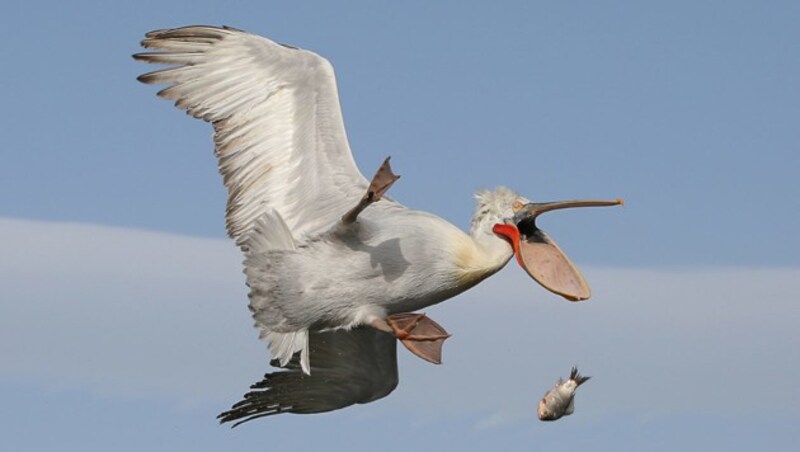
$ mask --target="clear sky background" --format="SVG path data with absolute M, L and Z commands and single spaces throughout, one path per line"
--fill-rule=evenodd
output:
M 788 1 L 404 2 L 151 2 L 11 2 L 3 6 L 1 92 L 0 279 L 0 450 L 260 450 L 275 449 L 434 450 L 443 448 L 533 450 L 793 450 L 797 443 L 800 324 L 800 182 L 800 3 Z M 514 265 L 469 292 L 428 311 L 454 335 L 445 346 L 443 366 L 431 366 L 399 350 L 401 386 L 385 400 L 324 415 L 274 417 L 229 430 L 214 419 L 267 370 L 266 348 L 251 327 L 238 249 L 224 236 L 224 191 L 216 169 L 208 125 L 185 116 L 134 78 L 151 68 L 131 60 L 145 31 L 191 24 L 230 25 L 320 53 L 335 65 L 350 143 L 362 172 L 370 175 L 388 153 L 401 179 L 391 194 L 406 205 L 436 213 L 466 229 L 476 189 L 504 184 L 535 200 L 624 197 L 626 207 L 554 213 L 540 222 L 583 270 L 595 294 L 590 302 L 571 305 L 544 291 Z M 575 415 L 555 423 L 541 424 L 534 415 L 538 398 L 575 363 L 593 379 L 579 390 Z

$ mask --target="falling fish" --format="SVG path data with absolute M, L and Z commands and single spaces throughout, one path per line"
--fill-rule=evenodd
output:
M 574 410 L 574 395 L 577 388 L 592 377 L 580 375 L 576 367 L 572 367 L 569 379 L 565 381 L 560 378 L 552 389 L 548 390 L 539 403 L 537 414 L 539 419 L 543 421 L 555 421 L 563 416 L 572 414 Z

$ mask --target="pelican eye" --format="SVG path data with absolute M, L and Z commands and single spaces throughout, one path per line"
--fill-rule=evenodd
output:
M 514 213 L 515 213 L 521 210 L 524 205 L 523 203 L 519 201 L 515 201 L 512 205 L 512 209 Z

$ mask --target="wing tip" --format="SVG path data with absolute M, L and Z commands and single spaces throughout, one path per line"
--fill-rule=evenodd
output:
M 145 34 L 145 38 L 155 38 L 159 39 L 170 38 L 189 38 L 215 36 L 221 37 L 232 31 L 239 32 L 243 31 L 233 27 L 198 24 L 196 25 L 188 25 L 179 27 L 159 29 L 153 30 Z
M 160 70 L 158 71 L 154 71 L 142 74 L 137 77 L 136 80 L 142 83 L 147 84 L 153 84 L 160 83 L 161 78 L 159 76 L 161 72 Z M 143 58 L 137 59 L 137 54 L 133 57 L 139 61 L 148 61 Z M 147 56 L 147 54 L 139 54 L 142 55 Z

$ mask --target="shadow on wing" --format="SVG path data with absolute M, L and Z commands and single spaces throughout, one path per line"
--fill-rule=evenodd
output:
M 398 384 L 396 338 L 390 334 L 367 327 L 309 334 L 309 349 L 312 375 L 303 374 L 299 362 L 299 352 L 282 370 L 266 374 L 263 380 L 251 386 L 252 391 L 244 395 L 244 399 L 217 417 L 223 423 L 235 421 L 234 427 L 242 423 L 265 416 L 282 413 L 310 414 L 337 410 L 357 403 L 364 404 L 383 398 L 392 392 Z M 278 368 L 277 361 L 273 360 L 270 364 Z

